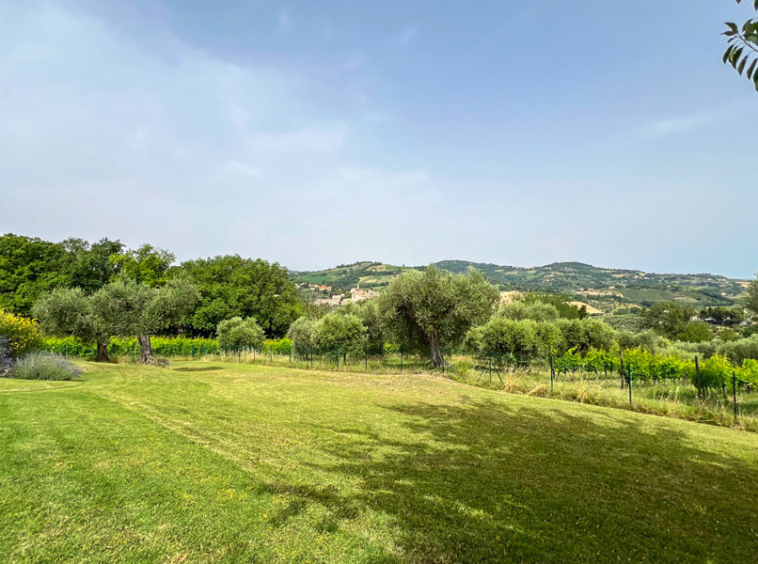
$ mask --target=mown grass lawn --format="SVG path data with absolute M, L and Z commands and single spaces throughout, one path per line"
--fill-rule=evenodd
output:
M 88 366 L 82 382 L 31 382 L 0 380 L 0 562 L 409 562 L 420 563 L 591 562 L 750 563 L 758 561 L 758 434 L 621 411 L 478 389 L 427 376 L 376 376 L 200 362 L 176 362 L 168 369 L 132 365 Z

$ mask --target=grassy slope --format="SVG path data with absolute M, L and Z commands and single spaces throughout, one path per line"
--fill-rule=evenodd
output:
M 171 370 L 133 366 L 90 367 L 83 383 L 0 382 L 0 562 L 673 562 L 752 562 L 758 549 L 758 435 L 679 421 L 549 400 L 500 394 L 428 377 L 352 375 L 197 362 L 176 364 Z

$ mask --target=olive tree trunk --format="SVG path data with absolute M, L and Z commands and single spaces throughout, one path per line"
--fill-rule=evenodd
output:
M 108 351 L 108 344 L 101 342 L 97 342 L 97 352 L 96 356 L 94 360 L 96 362 L 110 362 Z
M 150 336 L 146 334 L 140 334 L 138 337 L 138 342 L 140 346 L 141 350 L 141 362 L 145 364 L 155 363 L 155 358 L 153 352 Z
M 442 367 L 444 363 L 444 359 L 442 354 L 440 342 L 439 337 L 436 332 L 432 332 L 429 336 L 429 341 L 431 360 L 431 364 L 433 368 Z

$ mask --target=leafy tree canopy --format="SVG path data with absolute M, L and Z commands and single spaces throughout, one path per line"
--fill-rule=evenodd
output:
M 39 296 L 54 288 L 68 285 L 66 266 L 66 251 L 62 245 L 35 238 L 8 234 L 0 236 L 0 307 L 10 312 L 28 315 L 34 303 Z
M 315 340 L 315 322 L 307 317 L 299 317 L 290 327 L 287 336 L 291 339 L 294 352 L 301 357 L 306 357 L 311 355 L 316 345 Z
M 301 308 L 294 283 L 289 280 L 287 270 L 276 263 L 272 264 L 262 260 L 245 259 L 235 255 L 188 261 L 172 270 L 172 274 L 184 274 L 197 285 L 201 297 L 198 307 L 191 312 L 183 322 L 189 333 L 204 335 L 212 335 L 220 321 L 234 317 L 254 317 L 268 335 L 275 337 L 284 336 L 291 323 L 300 316 Z
M 492 314 L 500 296 L 497 288 L 489 283 L 479 271 L 473 271 L 469 274 L 454 274 L 439 269 L 431 265 L 423 272 L 407 271 L 391 281 L 388 290 L 380 296 L 380 307 L 387 326 L 397 343 L 409 350 L 429 350 L 433 367 L 443 364 L 442 347 L 459 345 L 471 327 L 485 322 Z
M 326 352 L 335 351 L 345 355 L 349 351 L 364 346 L 366 335 L 366 329 L 359 318 L 352 314 L 343 314 L 336 312 L 332 312 L 319 319 L 314 328 L 314 337 L 317 347 Z
M 644 313 L 645 323 L 645 327 L 649 328 L 670 339 L 677 339 L 691 319 L 696 314 L 695 309 L 690 306 L 684 306 L 676 302 L 666 302 L 652 306 Z
M 108 361 L 107 345 L 113 333 L 109 329 L 94 307 L 94 302 L 92 296 L 87 296 L 81 288 L 59 288 L 43 296 L 34 303 L 33 310 L 34 317 L 39 320 L 42 330 L 49 335 L 64 337 L 73 336 L 84 342 L 96 342 L 98 349 L 97 360 Z
M 219 344 L 222 349 L 247 348 L 260 349 L 264 343 L 265 339 L 264 332 L 254 318 L 243 319 L 239 316 L 219 322 L 217 332 L 217 336 Z
M 137 249 L 120 254 L 113 255 L 110 260 L 119 270 L 123 276 L 138 283 L 153 287 L 163 286 L 168 280 L 169 270 L 175 259 L 175 255 L 169 251 L 146 244 Z

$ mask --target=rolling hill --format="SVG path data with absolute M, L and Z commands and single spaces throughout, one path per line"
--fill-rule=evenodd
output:
M 436 262 L 437 267 L 453 272 L 464 272 L 477 268 L 494 284 L 504 290 L 561 293 L 605 312 L 609 312 L 634 306 L 647 307 L 661 302 L 674 300 L 697 307 L 735 305 L 744 293 L 747 282 L 710 274 L 658 274 L 632 270 L 602 268 L 578 262 L 561 262 L 537 267 L 527 268 L 454 260 Z M 330 286 L 336 292 L 349 289 L 359 284 L 363 288 L 380 288 L 389 284 L 390 280 L 405 270 L 424 268 L 400 266 L 365 261 L 320 271 L 292 272 L 292 276 L 297 282 Z

